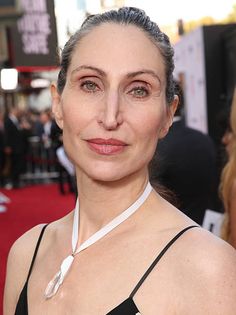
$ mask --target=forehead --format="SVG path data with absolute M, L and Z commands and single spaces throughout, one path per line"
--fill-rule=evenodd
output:
M 108 72 L 110 71 L 129 72 L 135 71 L 140 68 L 148 69 L 157 71 L 160 76 L 164 80 L 165 76 L 164 61 L 157 46 L 152 42 L 146 33 L 137 27 L 132 25 L 122 25 L 111 23 L 105 23 L 96 27 L 81 39 L 74 51 L 72 57 L 70 68 L 71 71 L 82 64 L 87 64 L 98 67 Z

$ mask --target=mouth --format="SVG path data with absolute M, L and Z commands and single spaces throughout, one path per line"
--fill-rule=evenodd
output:
M 112 155 L 120 153 L 124 151 L 127 145 L 127 143 L 117 139 L 110 139 L 94 138 L 96 139 L 91 139 L 87 140 L 88 145 L 91 150 L 99 154 L 104 155 Z

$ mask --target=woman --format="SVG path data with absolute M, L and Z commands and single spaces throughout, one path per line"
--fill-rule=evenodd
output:
M 236 254 L 229 245 L 196 226 L 196 224 L 153 191 L 148 181 L 148 167 L 158 140 L 167 134 L 179 99 L 174 95 L 173 75 L 173 51 L 166 35 L 141 11 L 135 8 L 123 8 L 88 18 L 77 33 L 67 43 L 62 53 L 61 69 L 57 85 L 52 87 L 53 111 L 58 124 L 63 130 L 64 145 L 67 153 L 75 165 L 79 198 L 74 211 L 58 221 L 51 223 L 42 231 L 42 226 L 37 226 L 20 238 L 14 245 L 9 255 L 5 295 L 5 314 L 81 314 L 85 315 L 124 314 L 215 314 L 234 315 L 236 306 Z
M 231 244 L 236 249 L 236 190 L 236 130 L 236 88 L 235 90 L 233 100 L 231 108 L 230 119 L 230 130 L 226 131 L 222 139 L 223 144 L 225 145 L 226 151 L 228 155 L 228 161 L 223 170 L 221 178 L 220 189 L 225 211 L 224 219 L 222 227 L 222 238 Z

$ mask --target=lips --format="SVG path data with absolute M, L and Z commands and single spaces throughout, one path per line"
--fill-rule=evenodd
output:
M 116 139 L 110 139 L 94 138 L 96 139 L 91 139 L 87 140 L 87 141 L 89 148 L 99 154 L 106 155 L 112 155 L 120 153 L 124 151 L 127 144 L 124 142 L 120 140 Z

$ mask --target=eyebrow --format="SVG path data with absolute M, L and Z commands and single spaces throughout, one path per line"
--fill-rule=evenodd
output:
M 143 69 L 133 72 L 131 72 L 126 75 L 129 78 L 133 78 L 139 75 L 148 74 L 155 78 L 156 79 L 161 83 L 160 77 L 155 73 L 155 71 L 148 69 Z M 81 65 L 72 71 L 72 75 L 77 72 L 81 71 L 82 70 L 91 70 L 96 72 L 100 75 L 104 77 L 106 77 L 107 76 L 105 72 L 99 68 L 93 66 L 85 65 Z
M 86 70 L 92 70 L 96 72 L 100 75 L 105 77 L 106 75 L 106 73 L 102 70 L 96 67 L 87 65 L 82 65 L 78 67 L 72 71 L 72 76 L 75 73 L 85 69 Z
M 132 78 L 136 76 L 144 74 L 148 74 L 155 78 L 156 79 L 161 83 L 160 77 L 152 70 L 147 69 L 143 69 L 135 72 L 128 73 L 127 77 L 130 78 Z

